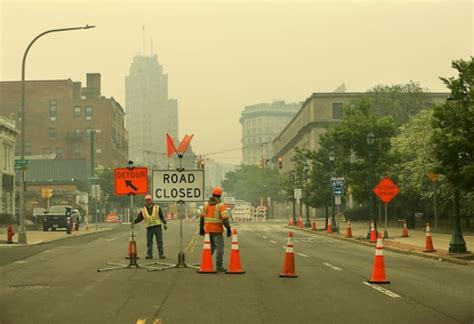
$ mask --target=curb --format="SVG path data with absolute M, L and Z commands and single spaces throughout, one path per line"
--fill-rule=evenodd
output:
M 417 251 L 407 250 L 395 247 L 384 245 L 384 250 L 388 250 L 393 252 L 410 255 L 428 258 L 440 261 L 444 261 L 460 265 L 473 266 L 474 262 L 464 261 L 466 260 L 460 260 L 453 257 L 436 255 Z M 297 230 L 315 234 L 323 236 L 346 241 L 363 245 L 368 246 L 374 247 L 375 245 L 371 243 L 363 241 L 353 238 L 349 238 L 334 236 L 327 234 L 323 232 L 313 231 L 309 229 L 293 227 L 286 225 L 285 227 L 293 230 Z
M 62 240 L 75 238 L 88 235 L 99 233 L 106 231 L 110 231 L 112 229 L 110 228 L 105 228 L 97 231 L 85 233 L 80 235 L 68 236 L 59 237 L 54 239 L 52 239 L 45 241 L 38 241 L 40 242 L 22 244 L 17 242 L 9 243 L 11 244 L 5 243 L 0 243 L 0 247 L 17 247 L 34 246 L 48 243 Z

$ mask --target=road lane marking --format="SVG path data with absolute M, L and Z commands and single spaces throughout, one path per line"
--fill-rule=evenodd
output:
M 19 263 L 19 264 L 28 262 L 25 260 L 20 260 L 18 261 L 13 262 L 15 263 Z
M 262 235 L 262 238 L 267 239 L 267 236 Z
M 277 244 L 277 242 L 273 240 L 270 240 L 271 243 L 276 244 Z
M 309 258 L 309 256 L 302 253 L 296 253 L 299 255 L 303 257 L 305 257 Z
M 400 298 L 402 297 L 393 292 L 382 287 L 375 285 L 372 284 L 367 282 L 363 282 L 363 284 L 364 284 L 375 289 L 376 290 L 385 294 L 390 297 L 395 298 Z
M 124 236 L 130 235 L 128 234 L 124 234 L 119 236 L 118 236 L 114 238 L 107 240 L 109 242 L 113 241 Z
M 343 270 L 343 269 L 338 267 L 326 262 L 323 263 L 323 264 L 333 269 L 334 270 Z

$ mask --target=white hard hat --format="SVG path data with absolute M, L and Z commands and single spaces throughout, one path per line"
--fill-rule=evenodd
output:
M 152 200 L 152 196 L 148 194 L 147 194 L 144 199 L 147 200 Z

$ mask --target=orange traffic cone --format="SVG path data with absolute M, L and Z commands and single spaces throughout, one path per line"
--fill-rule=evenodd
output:
M 298 226 L 299 228 L 303 228 L 303 221 L 301 216 L 299 216 L 298 222 Z
M 432 238 L 431 236 L 429 223 L 426 223 L 426 235 L 425 246 L 425 250 L 422 251 L 425 252 L 434 252 L 436 251 L 433 246 Z
M 209 233 L 205 233 L 204 242 L 201 260 L 200 269 L 196 271 L 199 273 L 218 273 L 213 268 L 212 256 L 211 252 L 210 237 Z
M 377 241 L 377 235 L 375 230 L 375 226 L 373 221 L 371 221 L 371 225 L 370 240 L 369 242 L 372 243 L 376 243 Z
M 368 280 L 369 283 L 386 284 L 391 282 L 387 281 L 386 278 L 384 262 L 383 249 L 383 244 L 382 235 L 380 232 L 378 235 L 375 254 L 374 263 L 372 274 L 370 280 Z
M 314 218 L 312 221 L 311 230 L 313 231 L 317 231 L 316 222 L 316 221 Z
M 242 274 L 246 272 L 242 269 L 240 258 L 239 246 L 238 241 L 237 231 L 235 228 L 233 231 L 231 252 L 229 264 L 228 271 L 226 271 L 226 274 Z
M 137 258 L 137 254 L 136 241 L 132 240 L 129 241 L 128 250 L 128 257 L 131 259 L 135 259 Z
M 332 221 L 331 217 L 328 217 L 327 229 L 327 233 L 330 234 L 334 233 L 333 232 L 332 227 Z
M 289 234 L 286 249 L 285 257 L 282 269 L 282 271 L 279 276 L 281 277 L 285 277 L 296 278 L 297 276 L 295 272 L 294 256 L 293 239 L 293 234 L 290 230 Z
M 408 231 L 406 221 L 404 221 L 402 236 L 403 237 L 408 237 L 409 235 L 408 236 Z
M 293 219 L 293 218 L 290 214 L 289 217 L 289 221 L 288 225 L 290 226 L 294 226 L 295 225 Z
M 346 234 L 346 238 L 352 238 L 352 232 L 350 222 L 350 220 L 348 220 L 347 223 Z

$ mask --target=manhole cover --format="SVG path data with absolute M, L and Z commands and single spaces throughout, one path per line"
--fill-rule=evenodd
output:
M 43 289 L 52 287 L 48 285 L 34 284 L 31 284 L 27 285 L 17 285 L 11 286 L 12 288 L 25 289 Z

